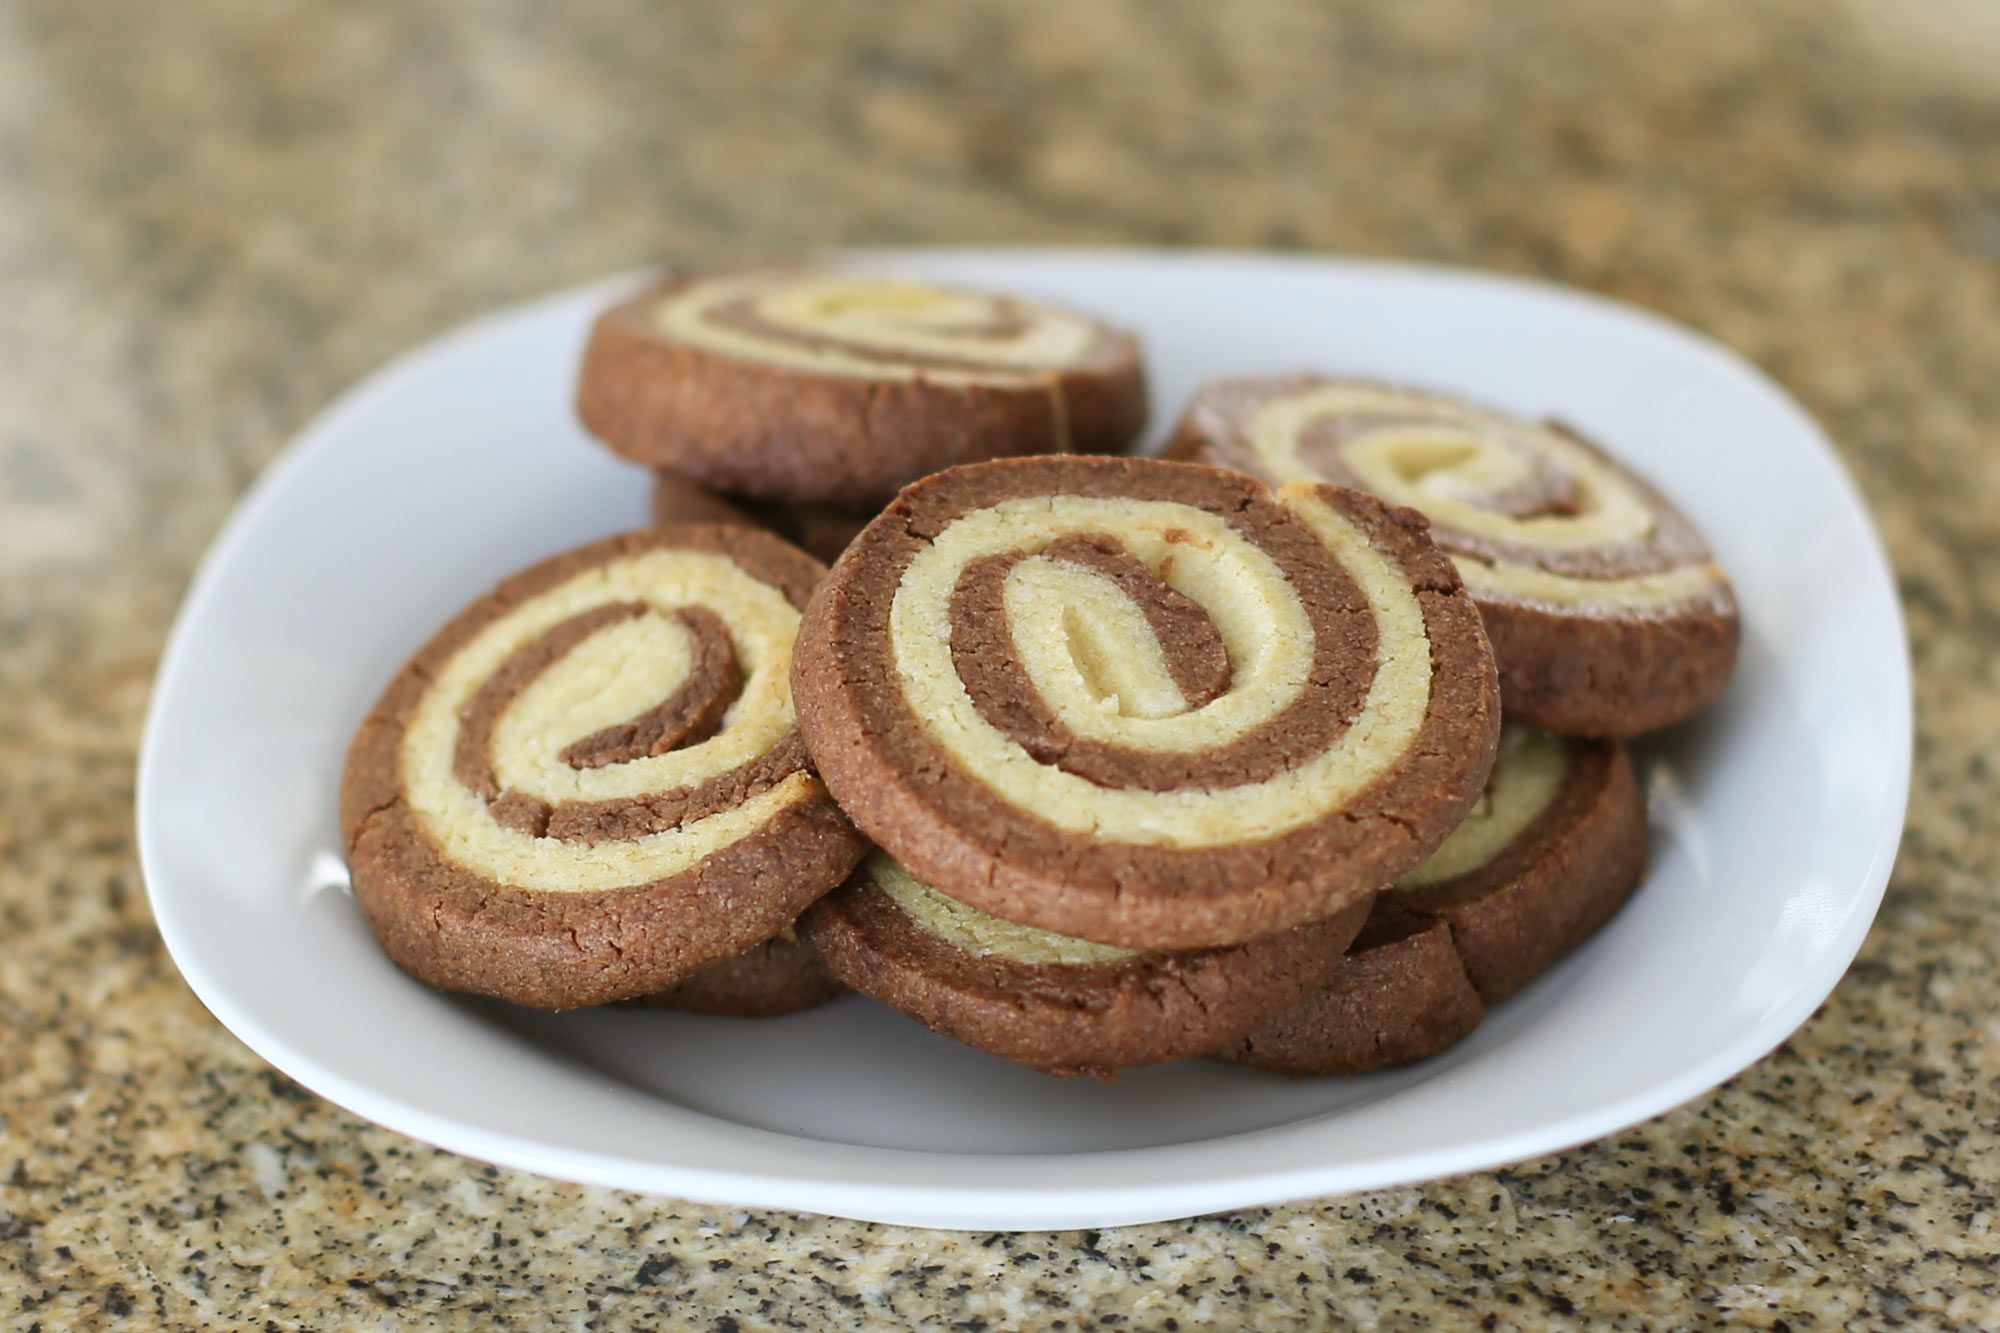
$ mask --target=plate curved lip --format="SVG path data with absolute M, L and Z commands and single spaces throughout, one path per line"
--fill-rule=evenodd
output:
M 1523 276 L 1396 260 L 1230 250 L 1167 251 L 1036 247 L 920 247 L 842 252 L 868 262 L 1007 262 L 1129 266 L 1208 264 L 1283 266 L 1520 291 L 1630 321 L 1689 345 L 1779 409 L 1814 448 L 1868 545 L 1869 597 L 1895 628 L 1892 770 L 1870 858 L 1844 920 L 1824 951 L 1843 965 L 1793 992 L 1739 1040 L 1639 1092 L 1501 1137 L 1393 1154 L 1364 1162 L 1308 1163 L 1251 1171 L 1213 1160 L 1216 1148 L 1265 1135 L 1309 1132 L 1311 1121 L 1173 1145 L 1036 1155 L 1036 1183 L 983 1182 L 976 1185 L 926 1183 L 916 1176 L 947 1161 L 970 1165 L 1004 1160 L 971 1154 L 856 1147 L 755 1130 L 781 1142 L 812 1142 L 815 1152 L 848 1162 L 894 1161 L 904 1167 L 885 1180 L 837 1170 L 714 1168 L 548 1145 L 526 1136 L 480 1128 L 377 1092 L 297 1049 L 195 967 L 182 975 L 206 1008 L 260 1057 L 329 1100 L 389 1128 L 453 1152 L 566 1180 L 734 1205 L 799 1210 L 914 1225 L 1015 1229 L 1135 1223 L 1403 1184 L 1502 1166 L 1587 1142 L 1666 1112 L 1742 1071 L 1785 1041 L 1831 993 L 1857 954 L 1885 893 L 1905 819 L 1911 775 L 1912 687 L 1907 637 L 1887 554 L 1854 480 L 1818 423 L 1763 371 L 1717 339 L 1625 302 Z M 569 288 L 479 316 L 395 358 L 348 389 L 311 420 L 247 488 L 203 556 L 166 639 L 141 735 L 134 813 L 142 877 L 162 939 L 177 964 L 200 957 L 183 919 L 154 886 L 164 855 L 148 812 L 159 809 L 153 794 L 160 738 L 187 654 L 185 642 L 264 504 L 339 434 L 348 419 L 498 332 L 578 302 L 607 299 L 656 270 L 640 269 Z M 1132 1180 L 1132 1168 L 1153 1156 L 1175 1160 L 1171 1178 Z M 1115 1158 L 1124 1179 L 1088 1179 L 1081 1169 Z

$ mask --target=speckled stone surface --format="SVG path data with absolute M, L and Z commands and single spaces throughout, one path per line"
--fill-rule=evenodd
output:
M 2000 1327 L 2000 576 L 2000 18 L 1977 0 L 1923 4 L 1133 4 L 304 6 L 223 2 L 103 7 L 29 0 L 0 6 L 0 1324 L 21 1327 L 811 1327 L 838 1323 L 946 1328 L 1483 1325 Z M 438 1154 L 337 1111 L 264 1067 L 201 1011 L 164 954 L 147 915 L 129 834 L 133 758 L 150 676 L 176 601 L 203 546 L 248 481 L 316 407 L 375 363 L 487 306 L 646 261 L 903 240 L 1227 244 L 1412 256 L 1538 274 L 1646 303 L 1728 340 L 1774 372 L 1828 424 L 1870 497 L 1900 572 L 1920 681 L 1919 748 L 1909 832 L 1885 909 L 1852 975 L 1791 1043 L 1720 1091 L 1613 1140 L 1488 1176 L 1319 1204 L 1102 1233 L 955 1236 L 696 1207 L 548 1183 Z

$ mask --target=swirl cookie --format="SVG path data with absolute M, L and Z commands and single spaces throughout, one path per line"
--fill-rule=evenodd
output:
M 872 518 L 875 511 L 859 514 L 807 505 L 769 505 L 747 500 L 732 503 L 670 473 L 656 473 L 651 500 L 651 515 L 653 523 L 711 522 L 757 527 L 776 533 L 829 565 Z
M 1487 1006 L 1509 995 L 1574 949 L 1613 915 L 1642 876 L 1648 846 L 1644 807 L 1622 744 L 1614 740 L 1564 739 L 1510 723 L 1504 730 L 1492 776 L 1480 804 L 1429 859 L 1381 894 L 1341 970 L 1325 991 L 1260 1025 L 1219 1054 L 1234 1064 L 1297 1076 L 1357 1073 L 1410 1063 L 1449 1048 L 1479 1023 Z
M 727 494 L 855 511 L 879 507 L 908 481 L 954 464 L 1008 455 L 1122 450 L 1143 428 L 1147 402 L 1138 346 L 1131 337 L 1055 306 L 907 281 L 830 271 L 792 270 L 721 273 L 673 277 L 603 314 L 592 332 L 580 373 L 576 410 L 586 427 L 620 454 Z
M 800 928 L 831 970 L 848 985 L 962 1043 L 1049 1073 L 1096 1074 L 1204 1054 L 1318 991 L 1340 967 L 1340 956 L 1368 913 L 1361 901 L 1335 917 L 1233 947 L 1167 953 L 1116 947 L 1055 934 L 994 918 L 919 882 L 879 850 L 868 857 L 845 885 L 807 910 Z
M 824 569 L 768 533 L 692 525 L 624 534 L 557 556 L 509 579 L 448 623 L 393 679 L 351 743 L 341 795 L 341 820 L 355 897 L 386 952 L 410 974 L 440 989 L 474 992 L 548 1009 L 649 996 L 780 933 L 812 899 L 842 881 L 866 847 L 813 774 L 796 728 L 788 675 L 799 614 Z
M 785 931 L 733 957 L 708 965 L 665 991 L 630 1002 L 637 1007 L 671 1009 L 716 1016 L 752 1018 L 776 1017 L 813 1008 L 840 996 L 846 989 L 789 927 Z
M 1509 719 L 1570 735 L 1633 735 L 1683 720 L 1717 698 L 1732 671 L 1738 643 L 1738 615 L 1730 586 L 1694 529 L 1651 487 L 1576 435 L 1555 425 L 1535 425 L 1426 393 L 1310 376 L 1221 380 L 1197 393 L 1167 451 L 1170 456 L 1241 469 L 1275 484 L 1311 479 L 1357 487 L 1424 512 L 1485 617 Z
M 972 464 L 916 482 L 855 540 L 807 609 L 793 675 L 802 734 L 826 783 L 857 824 L 923 881 L 984 912 L 1065 935 L 1136 948 L 1183 949 L 1239 943 L 1341 912 L 1428 855 L 1479 796 L 1498 733 L 1497 683 L 1477 614 L 1417 515 L 1356 492 L 1302 485 L 1275 494 L 1243 474 L 1147 459 L 1043 458 Z

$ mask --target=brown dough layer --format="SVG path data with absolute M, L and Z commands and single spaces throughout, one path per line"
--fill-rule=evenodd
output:
M 463 713 L 452 766 L 459 782 L 492 801 L 501 794 L 493 774 L 492 731 L 496 721 L 510 703 L 552 665 L 605 626 L 639 616 L 646 610 L 642 604 L 628 602 L 597 605 L 548 629 L 510 655 L 481 685 Z
M 1056 458 L 1009 460 L 954 469 L 913 485 L 850 547 L 808 609 L 794 660 L 794 692 L 802 734 L 826 783 L 856 822 L 921 880 L 989 914 L 1063 934 L 1131 947 L 1181 949 L 1240 943 L 1341 912 L 1428 855 L 1477 799 L 1494 754 L 1498 728 L 1497 684 L 1482 629 L 1452 567 L 1428 541 L 1421 516 L 1351 491 L 1322 488 L 1322 499 L 1360 528 L 1415 588 L 1433 648 L 1430 709 L 1408 753 L 1345 808 L 1278 837 L 1201 849 L 1128 845 L 1073 836 L 992 794 L 981 775 L 965 771 L 933 739 L 896 685 L 887 634 L 890 609 L 902 572 L 924 545 L 958 515 L 1011 496 L 1061 494 L 1175 501 L 1215 513 L 1298 574 L 1294 584 L 1342 650 L 1323 659 L 1332 673 L 1314 690 L 1332 719 L 1300 719 L 1298 729 L 1263 736 L 1235 757 L 1244 773 L 1272 772 L 1305 756 L 1296 742 L 1309 729 L 1322 741 L 1346 724 L 1347 676 L 1373 670 L 1373 627 L 1351 581 L 1305 525 L 1253 479 L 1217 469 L 1141 459 Z M 1154 791 L 1201 784 L 1222 776 L 1202 753 L 1186 757 L 1149 756 L 1158 766 L 1141 784 Z
M 1412 1063 L 1447 1049 L 1476 1027 L 1487 1007 L 1517 990 L 1583 942 L 1617 911 L 1643 875 L 1647 852 L 1646 814 L 1624 747 L 1616 740 L 1567 741 L 1569 767 L 1548 809 L 1492 860 L 1463 876 L 1425 886 L 1384 890 L 1334 981 L 1324 991 L 1268 1021 L 1217 1053 L 1232 1064 L 1299 1077 L 1364 1072 Z
M 735 956 L 707 966 L 663 992 L 628 1002 L 637 1007 L 672 1009 L 713 1016 L 751 1018 L 776 1017 L 817 1007 L 845 993 L 847 988 L 829 973 L 816 956 L 791 933 L 778 935 Z
M 1159 755 L 1074 736 L 1039 699 L 1024 669 L 1013 656 L 1002 598 L 1005 577 L 1019 557 L 987 557 L 966 567 L 951 608 L 953 655 L 958 672 L 986 720 L 1037 758 L 1105 787 L 1168 790 L 1261 781 L 1288 771 L 1328 746 L 1359 710 L 1367 692 L 1376 644 L 1374 624 L 1362 614 L 1362 595 L 1336 570 L 1331 578 L 1318 565 L 1316 544 L 1307 539 L 1273 541 L 1267 550 L 1295 583 L 1325 582 L 1330 594 L 1307 605 L 1316 636 L 1310 688 L 1287 710 L 1229 744 L 1164 763 Z M 1122 558 L 1144 576 L 1122 569 L 1122 580 L 1159 636 L 1184 699 L 1194 708 L 1221 695 L 1229 685 L 1229 667 L 1219 633 L 1196 603 L 1174 591 L 1126 553 Z M 1063 538 L 1042 554 L 1073 560 L 1084 539 Z M 1102 551 L 1090 563 L 1101 570 L 1110 560 Z
M 768 527 L 751 516 L 746 507 L 733 502 L 671 472 L 654 470 L 649 504 L 651 523 L 662 526 L 685 523 L 723 524 L 746 527 Z
M 903 485 L 938 469 L 987 458 L 1048 452 L 1114 452 L 1127 447 L 1143 429 L 1147 412 L 1145 381 L 1137 340 L 1106 327 L 1088 358 L 1027 385 L 962 385 L 925 379 L 875 379 L 812 372 L 748 360 L 676 340 L 662 329 L 652 313 L 662 299 L 709 275 L 670 278 L 606 312 L 595 324 L 581 364 L 576 406 L 584 427 L 623 456 L 728 494 L 857 512 L 882 505 Z
M 761 528 L 774 533 L 829 565 L 879 511 L 851 512 L 814 505 L 763 504 L 750 500 L 729 501 L 668 472 L 656 472 L 651 500 L 652 520 L 655 524 L 690 522 L 722 523 Z
M 1230 682 L 1230 668 L 1223 639 L 1198 603 L 1176 590 L 1113 540 L 1078 534 L 1057 539 L 1042 553 L 1050 558 L 1082 566 L 1105 576 L 1137 605 L 1166 654 L 1168 668 L 1188 709 L 1199 708 L 1224 694 Z M 954 635 L 958 633 L 963 619 L 954 606 Z M 995 605 L 995 611 L 1004 617 L 1004 609 Z
M 551 628 L 512 654 L 479 689 L 464 712 L 453 767 L 462 785 L 484 797 L 502 824 L 527 834 L 588 842 L 616 841 L 673 828 L 731 807 L 801 767 L 796 739 L 691 789 L 613 801 L 549 804 L 521 793 L 499 789 L 492 775 L 491 732 L 501 714 L 535 679 L 600 628 L 644 613 L 642 603 L 615 603 L 591 608 Z M 608 727 L 567 746 L 559 757 L 576 769 L 599 767 L 664 753 L 712 736 L 740 689 L 741 677 L 725 625 L 704 608 L 683 608 L 675 616 L 692 636 L 694 658 L 686 681 L 672 696 L 628 721 Z
M 657 756 L 710 737 L 719 729 L 726 711 L 740 690 L 742 679 L 726 627 L 711 611 L 688 607 L 675 614 L 692 639 L 694 659 L 687 681 L 669 698 L 627 722 L 605 728 L 566 747 L 560 758 L 578 768 L 614 765 L 642 757 Z
M 496 882 L 451 863 L 424 832 L 404 800 L 400 756 L 403 733 L 433 675 L 480 630 L 520 601 L 552 588 L 587 568 L 656 547 L 718 552 L 803 607 L 824 570 L 818 563 L 767 533 L 714 526 L 688 526 L 623 534 L 565 553 L 514 576 L 456 616 L 398 672 L 359 729 L 350 748 L 341 791 L 341 827 L 357 903 L 386 951 L 406 972 L 439 989 L 485 994 L 538 1008 L 560 1009 L 649 995 L 778 933 L 812 900 L 842 880 L 868 846 L 828 797 L 791 805 L 759 831 L 720 849 L 683 873 L 652 883 L 599 892 L 538 892 Z M 795 735 L 731 776 L 739 801 L 810 765 Z M 684 813 L 715 796 L 713 781 L 686 793 L 661 793 L 653 813 L 680 800 Z M 602 840 L 614 834 L 602 829 L 559 831 L 574 840 Z
M 1740 626 L 1736 611 L 1696 610 L 1653 616 L 1580 616 L 1545 607 L 1488 600 L 1479 605 L 1499 668 L 1503 705 L 1509 720 L 1572 736 L 1634 736 L 1679 722 L 1698 713 L 1718 699 L 1732 676 L 1739 648 Z
M 1484 591 L 1475 594 L 1498 664 L 1507 719 L 1566 735 L 1635 735 L 1683 720 L 1716 700 L 1733 672 L 1740 632 L 1735 599 L 1726 582 L 1695 599 L 1654 610 L 1583 610 L 1511 598 Z M 1529 566 L 1572 577 L 1622 577 L 1710 561 L 1709 550 L 1691 524 L 1651 485 L 1573 430 L 1551 422 L 1550 426 L 1623 475 L 1654 512 L 1657 527 L 1646 542 L 1615 546 L 1540 549 L 1435 525 L 1431 533 L 1448 554 Z M 1165 452 L 1168 457 L 1228 467 L 1271 480 L 1249 439 L 1249 425 L 1265 403 L 1316 388 L 1360 383 L 1313 375 L 1221 379 L 1202 388 L 1190 403 Z M 1568 480 L 1539 462 L 1534 483 L 1483 498 L 1488 509 L 1511 515 L 1575 512 Z M 1337 418 L 1318 422 L 1301 437 L 1300 458 L 1331 484 L 1366 487 L 1342 462 L 1331 442 L 1353 423 Z
M 1339 956 L 1366 917 L 1366 903 L 1355 903 L 1338 916 L 1234 947 L 1175 953 L 1151 953 L 1125 962 L 1078 965 L 1034 964 L 969 951 L 918 926 L 862 869 L 801 917 L 800 931 L 841 981 L 954 1040 L 1050 1074 L 1108 1076 L 1120 1068 L 1159 1063 L 1205 1053 L 1317 991 L 1341 965 Z

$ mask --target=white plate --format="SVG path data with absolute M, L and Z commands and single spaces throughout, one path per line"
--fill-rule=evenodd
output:
M 870 255 L 909 271 L 1070 300 L 1142 332 L 1153 372 L 1156 438 L 1204 377 L 1309 366 L 1437 386 L 1531 414 L 1559 414 L 1640 467 L 1693 516 L 1734 578 L 1747 625 L 1740 670 L 1711 714 L 1644 748 L 1657 849 L 1647 883 L 1612 925 L 1578 954 L 1495 1011 L 1467 1042 L 1418 1068 L 1365 1078 L 1292 1083 L 1200 1061 L 1128 1073 L 1113 1084 L 1049 1079 L 959 1047 L 859 998 L 767 1023 L 621 1010 L 540 1015 L 430 993 L 385 961 L 343 889 L 334 800 L 348 735 L 393 668 L 448 615 L 503 574 L 557 550 L 643 521 L 645 479 L 586 440 L 570 416 L 571 379 L 588 318 L 624 281 L 567 293 L 489 318 L 403 358 L 330 408 L 253 487 L 205 560 L 167 646 L 145 735 L 137 804 L 144 871 L 163 938 L 201 1001 L 257 1053 L 320 1094 L 372 1120 L 449 1150 L 557 1177 L 710 1201 L 945 1227 L 1033 1228 L 1121 1224 L 1318 1196 L 1491 1167 L 1596 1138 L 1662 1112 L 1737 1073 L 1786 1037 L 1827 996 L 1858 948 L 1883 892 L 1901 827 L 1909 772 L 1910 688 L 1898 602 L 1862 505 L 1818 429 L 1787 396 L 1727 350 L 1646 313 L 1514 279 L 1397 265 L 1252 256 L 1017 251 Z

